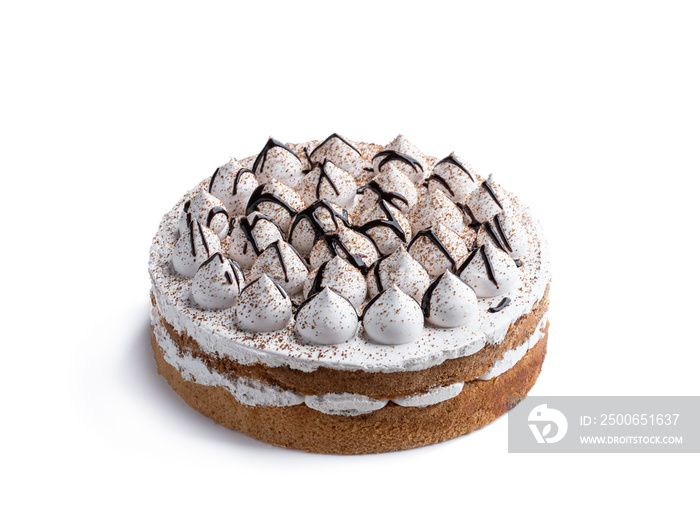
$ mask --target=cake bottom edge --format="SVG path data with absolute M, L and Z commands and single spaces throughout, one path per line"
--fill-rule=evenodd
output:
M 548 334 L 548 323 L 542 338 L 509 370 L 489 380 L 475 380 L 466 382 L 462 392 L 454 398 L 426 407 L 404 407 L 392 404 L 370 413 L 353 417 L 325 414 L 302 404 L 288 407 L 250 406 L 243 404 L 224 388 L 203 385 L 184 379 L 178 370 L 167 362 L 153 332 L 151 340 L 158 370 L 173 389 L 189 406 L 223 426 L 269 444 L 308 452 L 331 454 L 368 454 L 404 450 L 437 443 L 467 434 L 490 423 L 509 410 L 509 398 L 525 396 L 537 380 L 545 357 Z

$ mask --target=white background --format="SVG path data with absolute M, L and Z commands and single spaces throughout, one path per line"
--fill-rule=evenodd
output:
M 2 175 L 2 393 L 0 502 L 3 508 L 140 509 L 269 509 L 273 506 L 314 508 L 468 509 L 491 504 L 560 507 L 667 509 L 691 496 L 697 481 L 697 455 L 508 455 L 506 417 L 464 438 L 407 452 L 359 457 L 311 455 L 270 447 L 226 430 L 188 408 L 157 373 L 149 344 L 147 254 L 160 217 L 189 189 L 230 157 L 258 153 L 270 134 L 287 142 L 322 138 L 335 131 L 353 139 L 388 143 L 399 131 L 430 155 L 443 156 L 456 149 L 482 174 L 490 172 L 533 207 L 551 242 L 554 265 L 549 350 L 534 395 L 699 395 L 700 337 L 697 332 L 700 75 L 698 61 L 700 10 L 693 2 L 499 2 L 472 8 L 461 2 L 329 2 L 157 3 L 120 1 L 109 5 L 97 2 L 3 3 L 0 9 L 0 152 Z

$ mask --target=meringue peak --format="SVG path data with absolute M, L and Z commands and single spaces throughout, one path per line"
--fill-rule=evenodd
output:
M 262 183 L 266 183 L 273 178 L 278 180 L 290 186 L 296 187 L 301 176 L 302 168 L 302 163 L 300 158 L 291 148 L 274 138 L 270 137 L 265 145 L 254 161 L 252 169 L 258 179 Z
M 357 331 L 359 320 L 354 305 L 344 296 L 332 288 L 326 286 L 321 292 L 312 295 L 299 306 L 295 314 L 297 332 L 307 341 L 318 344 L 336 344 L 347 341 L 353 338 Z
M 244 275 L 242 269 L 236 262 L 224 257 L 221 252 L 217 252 L 201 264 L 194 277 L 191 290 L 192 299 L 201 307 L 207 309 L 221 309 L 231 307 L 244 284 Z
M 286 327 L 292 316 L 292 304 L 289 296 L 279 284 L 265 274 L 264 274 L 246 286 L 242 290 L 236 306 L 236 315 L 238 323 L 242 328 L 255 332 L 267 332 L 280 330 Z
M 421 299 L 430 283 L 430 277 L 424 266 L 406 251 L 405 247 L 401 246 L 393 253 L 377 261 L 370 270 L 367 277 L 368 291 L 373 296 L 395 286 L 411 296 L 417 301 Z
M 191 218 L 186 229 L 181 235 L 176 243 L 172 259 L 172 265 L 176 272 L 183 276 L 190 278 L 194 276 L 201 263 L 208 259 L 213 253 L 221 250 L 219 237 L 209 228 L 202 226 L 201 221 Z
M 217 168 L 210 179 L 208 187 L 208 192 L 222 201 L 230 215 L 235 216 L 244 214 L 246 206 L 253 191 L 258 187 L 259 183 L 252 170 L 243 166 L 240 162 L 232 158 L 228 163 Z
M 289 244 L 279 239 L 270 244 L 262 253 L 254 263 L 251 270 L 251 276 L 256 276 L 264 273 L 268 275 L 277 282 L 291 295 L 298 293 L 301 289 L 308 274 L 308 268 L 304 260 L 295 248 Z
M 473 289 L 465 282 L 448 269 L 443 274 L 433 281 L 424 294 L 421 305 L 424 315 L 429 323 L 440 327 L 453 328 L 462 326 L 474 320 L 478 314 L 477 297 Z
M 422 334 L 424 323 L 423 313 L 420 306 L 415 299 L 402 291 L 395 284 L 378 295 L 367 304 L 363 312 L 362 319 L 365 332 L 373 343 L 392 345 L 405 344 L 417 340 Z
M 459 267 L 457 272 L 461 278 L 473 288 L 479 298 L 489 298 L 505 294 L 520 287 L 521 283 L 520 272 L 515 262 L 504 252 L 496 247 L 488 240 L 485 244 L 479 246 L 476 250 L 472 251 Z
M 352 207 L 355 198 L 357 186 L 355 180 L 351 174 L 339 167 L 327 158 L 320 164 L 315 164 L 306 174 L 302 179 L 300 190 L 300 194 L 308 206 L 312 204 L 317 200 L 322 199 L 327 199 L 343 207 Z

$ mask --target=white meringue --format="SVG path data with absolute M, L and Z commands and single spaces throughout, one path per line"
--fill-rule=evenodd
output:
M 378 253 L 373 243 L 368 237 L 349 228 L 341 225 L 340 229 L 336 232 L 323 235 L 315 244 L 310 255 L 310 263 L 313 268 L 317 268 L 323 263 L 337 256 L 347 259 L 355 266 L 361 269 L 372 265 L 378 259 Z
M 332 288 L 337 291 L 349 300 L 358 309 L 362 306 L 367 295 L 367 284 L 361 271 L 353 266 L 340 256 L 337 256 L 332 259 L 320 265 L 318 269 L 309 273 L 303 287 L 304 296 L 307 297 L 313 292 L 317 292 L 321 289 L 328 287 Z
M 296 188 L 301 180 L 303 167 L 301 160 L 295 152 L 285 145 L 277 140 L 270 138 L 262 150 L 257 157 L 253 165 L 253 170 L 259 182 L 264 184 L 269 182 L 274 179 L 283 183 L 288 186 Z
M 352 142 L 335 133 L 319 144 L 309 153 L 309 160 L 313 163 L 321 164 L 324 160 L 328 159 L 336 165 L 349 173 L 354 177 L 359 177 L 365 172 L 364 168 L 367 163 L 361 153 Z
M 408 177 L 391 163 L 383 167 L 383 170 L 366 185 L 357 191 L 362 195 L 357 206 L 360 211 L 373 207 L 378 201 L 382 199 L 406 213 L 415 205 L 418 199 L 418 194 L 415 186 Z
M 305 203 L 299 194 L 292 188 L 273 178 L 264 185 L 259 186 L 252 194 L 246 210 L 248 214 L 254 210 L 264 214 L 272 218 L 282 229 L 285 234 L 288 232 L 293 216 L 305 207 Z
M 421 308 L 414 299 L 402 291 L 396 286 L 392 286 L 380 294 L 367 305 L 363 314 L 363 322 L 364 330 L 373 343 L 392 345 L 406 344 L 417 340 L 422 335 L 424 320 Z
M 351 339 L 356 335 L 359 324 L 357 313 L 352 303 L 348 299 L 331 288 L 326 287 L 319 293 L 315 294 L 299 306 L 295 315 L 296 323 L 295 327 L 300 336 L 307 341 L 317 344 L 329 345 L 342 343 Z
M 504 251 L 517 260 L 524 257 L 528 250 L 528 239 L 532 237 L 527 231 L 526 227 L 520 220 L 505 213 L 501 212 L 490 221 L 480 225 L 477 235 L 477 243 L 480 245 L 487 243 L 487 240 L 491 242 L 498 248 Z
M 488 298 L 506 294 L 521 287 L 520 271 L 511 257 L 497 248 L 488 240 L 487 243 L 481 246 L 470 254 L 460 266 L 458 272 L 460 277 L 473 288 L 478 298 Z
M 372 160 L 372 165 L 375 172 L 381 172 L 385 166 L 392 165 L 405 174 L 415 184 L 422 182 L 428 170 L 427 160 L 424 154 L 420 151 L 411 143 L 401 135 L 399 135 L 381 151 L 374 156 Z
M 367 288 L 370 298 L 386 289 L 396 286 L 419 302 L 422 298 L 431 281 L 426 269 L 401 246 L 392 254 L 377 261 L 367 274 Z
M 353 176 L 327 159 L 323 163 L 314 167 L 302 177 L 299 193 L 308 206 L 321 199 L 326 199 L 345 208 L 349 208 L 353 206 L 356 195 L 357 185 Z
M 412 232 L 410 223 L 399 209 L 382 200 L 372 208 L 364 211 L 360 217 L 356 229 L 371 238 L 381 253 L 386 255 L 392 253 L 400 246 L 404 245 L 410 241 Z
M 247 330 L 255 332 L 268 332 L 280 330 L 286 327 L 292 316 L 292 303 L 285 290 L 266 275 L 262 276 L 250 283 L 242 290 L 236 306 L 236 314 L 238 325 Z
M 231 219 L 232 228 L 229 228 L 229 244 L 228 255 L 245 269 L 249 269 L 255 261 L 258 255 L 272 243 L 278 240 L 284 240 L 284 236 L 278 224 L 271 217 L 255 211 L 245 217 L 241 217 L 237 219 Z
M 439 223 L 459 234 L 463 232 L 466 226 L 464 220 L 464 215 L 461 209 L 440 190 L 433 190 L 416 204 L 411 210 L 409 217 L 411 222 L 412 231 L 416 233 Z
M 172 259 L 172 266 L 177 273 L 188 278 L 194 277 L 200 265 L 205 261 L 213 254 L 221 250 L 221 245 L 218 235 L 208 228 L 203 226 L 198 220 L 193 219 L 179 238 L 174 249 Z
M 431 277 L 436 277 L 442 274 L 445 270 L 454 268 L 457 262 L 468 255 L 468 247 L 464 240 L 451 230 L 439 222 L 438 224 L 428 229 L 416 233 L 408 246 L 408 252 L 425 267 Z
M 299 293 L 308 274 L 308 269 L 305 262 L 297 251 L 289 244 L 281 240 L 277 240 L 272 243 L 262 252 L 253 265 L 250 271 L 250 278 L 254 278 L 262 274 L 266 274 L 284 288 L 288 294 L 293 295 Z
M 478 315 L 477 297 L 473 289 L 449 270 L 447 270 L 431 284 L 422 299 L 422 307 L 426 320 L 430 323 L 439 327 L 452 328 L 463 326 L 474 321 Z
M 245 210 L 251 195 L 258 186 L 259 182 L 250 168 L 245 167 L 240 163 L 232 158 L 228 163 L 216 169 L 210 180 L 208 190 L 213 195 L 221 200 L 231 216 L 240 216 L 245 215 Z
M 224 239 L 228 229 L 229 215 L 222 201 L 205 190 L 201 190 L 193 199 L 185 203 L 179 225 L 179 232 L 182 233 L 186 228 L 188 219 L 196 219 L 204 226 L 209 228 L 214 231 L 218 235 L 220 239 Z
M 347 211 L 337 205 L 325 200 L 321 200 L 314 203 L 297 214 L 292 222 L 289 231 L 289 242 L 303 255 L 308 257 L 315 243 L 322 234 L 329 233 L 338 230 L 342 224 L 350 228 Z
M 464 202 L 466 198 L 477 186 L 477 178 L 468 163 L 463 161 L 453 152 L 447 157 L 441 160 L 434 166 L 432 174 L 427 179 L 429 193 L 435 190 L 440 190 L 450 197 L 456 202 Z
M 467 196 L 465 203 L 469 210 L 470 214 L 474 220 L 480 223 L 489 221 L 497 214 L 503 210 L 503 205 L 499 198 L 497 193 L 493 186 L 492 175 L 489 175 L 487 179 L 478 187 Z
M 232 307 L 245 283 L 243 271 L 236 262 L 224 257 L 221 253 L 217 252 L 204 262 L 197 271 L 192 282 L 191 295 L 194 302 L 201 307 L 207 309 L 220 309 Z

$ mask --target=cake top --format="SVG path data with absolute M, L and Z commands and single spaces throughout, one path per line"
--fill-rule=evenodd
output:
M 426 155 L 400 134 L 386 146 L 353 142 L 335 133 L 324 140 L 300 144 L 284 144 L 271 137 L 257 155 L 230 161 L 186 195 L 163 221 L 153 244 L 150 265 L 155 297 L 191 319 L 190 329 L 206 329 L 218 351 L 240 356 L 241 346 L 303 360 L 328 357 L 352 366 L 413 364 L 416 355 L 423 358 L 459 356 L 509 325 L 540 298 L 549 279 L 548 261 L 539 226 L 520 202 L 489 175 L 485 179 L 455 152 L 441 159 Z

